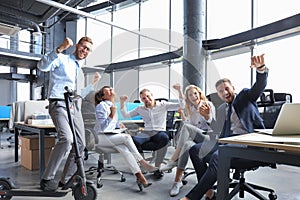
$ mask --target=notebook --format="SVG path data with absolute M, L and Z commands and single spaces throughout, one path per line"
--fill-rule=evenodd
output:
M 273 135 L 300 135 L 300 103 L 286 103 L 284 104 L 283 104 L 273 129 L 255 129 L 256 132 L 268 134 Z
M 127 129 L 128 128 L 119 128 L 121 129 L 117 129 L 111 130 L 103 131 L 104 134 L 113 134 L 126 133 Z

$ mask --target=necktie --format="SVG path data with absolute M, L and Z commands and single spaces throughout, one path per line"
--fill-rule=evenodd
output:
M 228 106 L 226 118 L 224 125 L 223 130 L 222 136 L 224 137 L 228 137 L 230 135 L 230 131 L 231 125 L 230 119 L 232 112 L 232 108 L 231 104 L 232 103 L 228 104 Z

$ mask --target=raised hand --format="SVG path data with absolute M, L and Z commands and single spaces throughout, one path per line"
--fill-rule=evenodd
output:
M 181 85 L 178 83 L 177 83 L 173 85 L 173 88 L 178 91 L 182 90 L 181 89 Z
M 265 67 L 264 56 L 264 54 L 257 56 L 255 56 L 251 57 L 251 65 L 250 67 L 252 68 L 261 69 Z
M 67 49 L 72 46 L 73 46 L 73 41 L 68 37 L 66 37 L 64 41 L 60 44 L 59 48 L 62 52 L 63 51 Z
M 128 99 L 128 96 L 124 95 L 123 95 L 121 96 L 120 97 L 120 102 L 123 103 Z
M 101 78 L 101 76 L 99 72 L 95 72 L 93 82 L 94 87 L 95 86 Z
M 207 102 L 203 102 L 199 104 L 198 110 L 201 115 L 207 120 L 209 119 L 210 115 L 210 108 L 209 104 L 205 103 Z

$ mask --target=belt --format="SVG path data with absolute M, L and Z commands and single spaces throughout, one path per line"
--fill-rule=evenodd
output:
M 50 102 L 60 101 L 64 101 L 64 99 L 54 98 L 50 98 L 49 101 Z

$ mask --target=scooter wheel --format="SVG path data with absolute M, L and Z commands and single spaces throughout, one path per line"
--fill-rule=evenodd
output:
M 81 186 L 79 184 L 74 187 L 73 189 L 73 193 L 75 200 L 97 200 L 97 191 L 96 187 L 92 184 L 87 183 L 86 186 L 87 191 L 87 195 L 83 195 L 82 193 Z
M 7 191 L 12 189 L 11 185 L 6 181 L 4 180 L 0 180 L 0 199 L 6 200 L 10 200 L 12 197 L 12 196 L 7 195 L 5 191 L 5 190 Z

